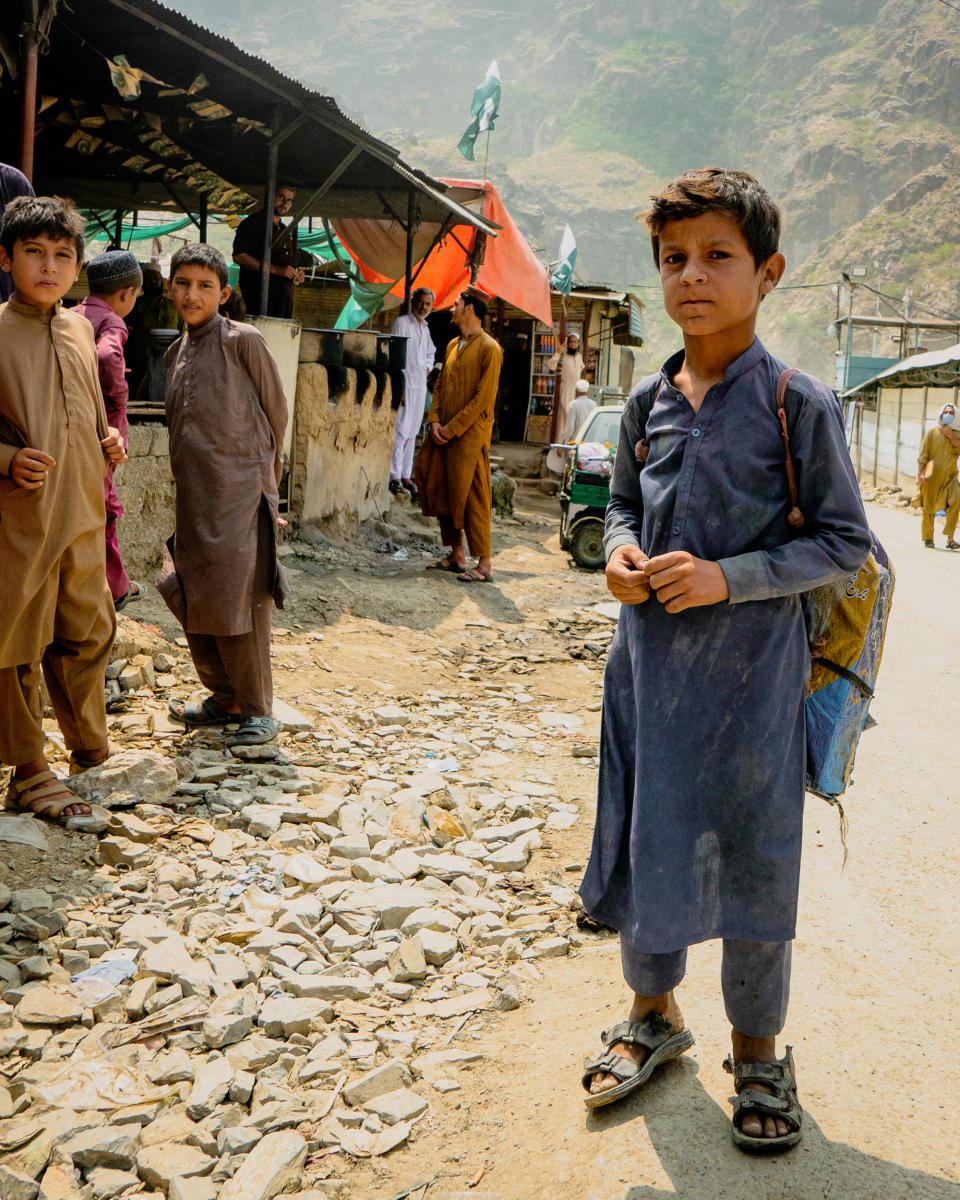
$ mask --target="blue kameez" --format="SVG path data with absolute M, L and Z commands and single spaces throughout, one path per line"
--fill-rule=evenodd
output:
M 785 403 L 805 525 L 797 534 L 787 523 L 790 502 L 774 394 L 782 365 L 757 340 L 708 391 L 698 413 L 672 383 L 682 352 L 635 389 L 623 414 L 606 523 L 606 553 L 623 544 L 639 545 L 650 557 L 678 549 L 720 564 L 729 585 L 729 602 L 669 614 L 653 594 L 643 605 L 624 605 L 606 666 L 597 818 L 591 856 L 581 890 L 587 912 L 618 931 L 639 954 L 661 954 L 712 938 L 777 943 L 795 935 L 805 775 L 804 693 L 809 673 L 809 648 L 799 594 L 857 571 L 870 552 L 870 536 L 834 392 L 808 375 L 792 376 Z M 637 406 L 661 388 L 645 425 L 651 451 L 642 471 L 632 450 L 645 431 Z

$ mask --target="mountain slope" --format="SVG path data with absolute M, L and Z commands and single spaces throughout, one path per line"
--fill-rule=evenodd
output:
M 709 162 L 743 167 L 757 174 L 783 205 L 787 284 L 831 282 L 854 263 L 868 268 L 867 282 L 897 297 L 909 286 L 918 301 L 949 312 L 960 311 L 960 236 L 955 231 L 960 140 L 960 13 L 934 0 L 807 0 L 801 5 L 770 4 L 768 0 L 523 0 L 453 7 L 438 0 L 273 0 L 180 0 L 183 11 L 337 100 L 345 110 L 430 171 L 462 177 L 479 174 L 482 163 L 469 164 L 455 151 L 474 88 L 495 56 L 504 81 L 501 117 L 491 138 L 489 172 L 531 243 L 552 257 L 565 219 L 578 234 L 580 275 L 626 285 L 655 283 L 647 237 L 634 218 L 652 188 L 687 167 Z M 831 377 L 832 345 L 824 330 L 836 303 L 828 288 L 780 292 L 764 316 L 784 353 Z M 674 340 L 661 322 L 652 321 L 655 354 Z

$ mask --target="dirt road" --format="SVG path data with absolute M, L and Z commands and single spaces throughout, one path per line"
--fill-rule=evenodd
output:
M 870 518 L 899 570 L 896 597 L 874 714 L 880 724 L 862 742 L 854 785 L 847 794 L 849 860 L 843 868 L 836 813 L 814 797 L 807 804 L 799 938 L 795 946 L 793 996 L 784 1040 L 794 1045 L 806 1118 L 804 1142 L 792 1155 L 769 1161 L 749 1160 L 729 1141 L 729 1077 L 719 1067 L 728 1047 L 719 988 L 718 946 L 694 947 L 680 1002 L 698 1041 L 689 1056 L 663 1070 L 639 1096 L 589 1117 L 582 1103 L 578 1074 L 583 1055 L 594 1052 L 598 1031 L 626 1015 L 627 1002 L 614 939 L 590 938 L 571 958 L 541 963 L 544 976 L 520 1011 L 485 1021 L 470 1043 L 486 1055 L 452 1108 L 421 1125 L 416 1142 L 363 1177 L 369 1185 L 350 1194 L 389 1197 L 405 1184 L 436 1176 L 428 1200 L 462 1192 L 479 1200 L 647 1200 L 675 1195 L 693 1200 L 954 1199 L 960 1197 L 959 1132 L 956 1106 L 960 1035 L 957 903 L 958 836 L 955 730 L 960 679 L 953 604 L 960 582 L 960 555 L 922 549 L 916 518 L 870 505 Z M 501 628 L 520 629 L 576 602 L 600 600 L 601 579 L 571 570 L 548 529 L 540 545 L 503 552 L 496 561 L 499 593 L 453 594 L 431 634 L 453 646 L 470 616 L 483 614 Z M 569 687 L 573 712 L 596 700 L 597 675 L 573 663 L 530 675 L 530 691 Z M 567 795 L 581 802 L 586 818 L 570 835 L 565 857 L 582 863 L 588 851 L 594 780 L 581 774 L 568 777 Z M 445 597 L 459 585 L 442 580 Z M 483 1169 L 475 1191 L 464 1190 Z
M 442 1033 L 444 1046 L 481 1053 L 482 1059 L 459 1073 L 459 1090 L 439 1090 L 417 1080 L 430 1110 L 416 1121 L 407 1144 L 381 1158 L 358 1161 L 322 1145 L 304 1176 L 302 1200 L 395 1200 L 416 1184 L 411 1200 L 778 1200 L 960 1200 L 958 951 L 955 726 L 960 681 L 952 600 L 960 583 L 960 554 L 922 549 L 917 518 L 871 505 L 869 515 L 898 568 L 897 592 L 874 714 L 880 724 L 862 742 L 854 786 L 847 793 L 849 860 L 844 868 L 836 811 L 813 797 L 808 802 L 792 1004 L 784 1040 L 794 1045 L 806 1118 L 802 1147 L 782 1158 L 758 1162 L 736 1152 L 729 1139 L 730 1081 L 720 1064 L 729 1047 L 719 987 L 719 946 L 694 946 L 680 1000 L 697 1045 L 633 1098 L 589 1117 L 581 1101 L 580 1064 L 597 1049 L 599 1031 L 627 1015 L 615 938 L 572 932 L 569 957 L 531 958 L 519 1010 L 476 1013 Z M 379 528 L 367 528 L 347 546 L 296 541 L 287 557 L 293 588 L 292 604 L 275 621 L 273 657 L 277 695 L 310 715 L 315 731 L 300 735 L 357 774 L 376 769 L 380 735 L 346 723 L 346 709 L 398 702 L 417 706 L 433 691 L 458 700 L 455 724 L 414 725 L 404 752 L 411 770 L 423 755 L 460 754 L 463 765 L 447 778 L 454 787 L 477 773 L 479 743 L 497 752 L 501 771 L 579 807 L 579 821 L 550 826 L 526 873 L 540 883 L 577 884 L 588 856 L 596 789 L 596 760 L 603 654 L 613 626 L 594 606 L 607 600 L 602 575 L 576 571 L 558 547 L 555 504 L 542 499 L 522 505 L 522 520 L 495 525 L 495 586 L 464 586 L 451 575 L 423 569 L 436 545 L 432 526 L 397 504 Z M 52 829 L 49 855 L 15 848 L 0 866 L 0 883 L 68 891 L 77 877 L 82 885 L 96 840 Z M 137 605 L 136 617 L 177 634 L 154 596 Z M 117 736 L 133 738 L 145 718 L 136 712 L 120 719 Z

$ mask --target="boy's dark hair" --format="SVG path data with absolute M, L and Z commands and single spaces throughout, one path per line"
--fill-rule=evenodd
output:
M 487 303 L 474 293 L 470 292 L 464 292 L 462 297 L 464 306 L 470 305 L 473 309 L 476 316 L 481 322 L 485 319 L 488 309 Z
M 185 266 L 199 266 L 210 270 L 218 276 L 221 288 L 226 287 L 228 283 L 228 266 L 225 258 L 222 253 L 213 246 L 203 243 L 186 244 L 176 250 L 171 259 L 170 272 L 171 279 L 179 268 Z
M 636 218 L 645 222 L 650 232 L 655 265 L 659 268 L 659 236 L 667 222 L 698 217 L 709 212 L 726 213 L 736 221 L 749 247 L 757 268 L 778 251 L 781 222 L 780 211 L 768 193 L 754 177 L 743 171 L 714 167 L 705 167 L 687 171 L 667 184 L 659 194 L 651 195 L 652 206 Z
M 83 260 L 85 242 L 84 238 L 85 222 L 70 200 L 55 196 L 18 196 L 9 202 L 3 212 L 0 233 L 0 244 L 12 258 L 15 241 L 35 238 L 43 234 L 53 239 L 65 239 L 73 242 L 79 263 Z

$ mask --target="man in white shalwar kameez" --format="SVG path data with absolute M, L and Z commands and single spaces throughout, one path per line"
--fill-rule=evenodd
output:
M 416 438 L 425 416 L 427 391 L 427 377 L 433 368 L 436 352 L 426 319 L 433 307 L 434 295 L 429 288 L 418 288 L 411 295 L 411 313 L 397 318 L 392 325 L 391 335 L 407 337 L 407 352 L 404 373 L 404 401 L 397 411 L 394 448 L 390 470 L 390 491 L 396 495 L 408 491 L 413 499 L 417 497 L 417 490 L 412 478 L 412 471 Z

